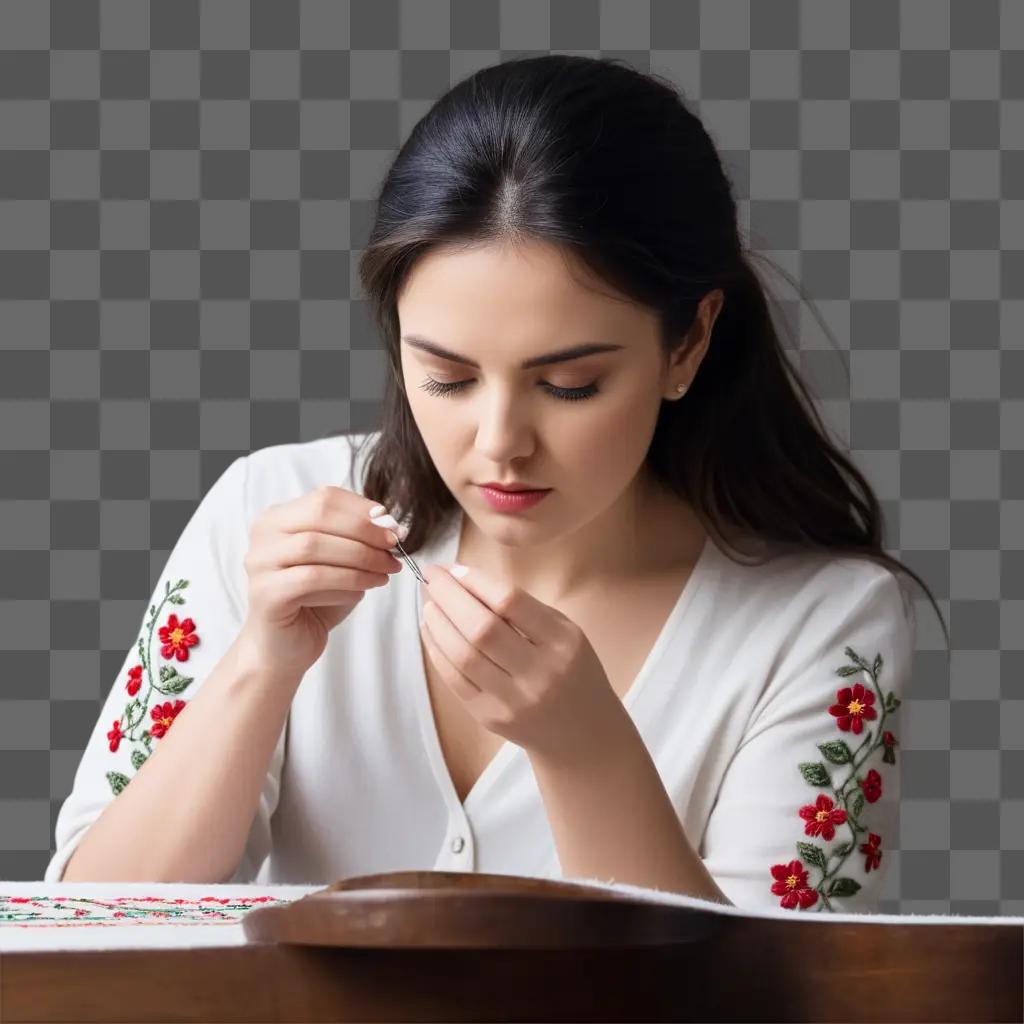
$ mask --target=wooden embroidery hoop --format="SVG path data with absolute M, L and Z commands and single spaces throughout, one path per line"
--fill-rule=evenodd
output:
M 701 940 L 726 922 L 722 916 L 678 906 L 661 905 L 615 891 L 554 880 L 509 875 L 436 871 L 400 871 L 346 878 L 283 906 L 264 906 L 248 912 L 242 923 L 247 938 L 255 942 L 342 947 L 526 949 L 588 948 L 667 945 Z

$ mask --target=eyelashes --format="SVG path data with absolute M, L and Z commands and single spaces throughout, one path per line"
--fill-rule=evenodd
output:
M 589 399 L 600 392 L 595 383 L 579 388 L 566 389 L 542 382 L 544 389 L 551 395 L 557 399 L 565 401 L 577 401 Z M 419 387 L 430 394 L 440 396 L 450 396 L 464 389 L 471 381 L 441 382 L 429 377 Z

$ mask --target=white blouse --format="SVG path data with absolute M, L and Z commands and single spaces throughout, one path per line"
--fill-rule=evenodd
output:
M 760 567 L 734 564 L 710 538 L 623 702 L 648 749 L 691 842 L 721 889 L 737 907 L 875 913 L 897 832 L 899 703 L 909 683 L 916 625 L 912 600 L 902 579 L 867 559 L 789 552 Z M 421 587 L 406 566 L 384 586 L 372 589 L 330 636 L 325 651 L 302 678 L 272 757 L 242 859 L 231 881 L 264 884 L 328 884 L 348 875 L 412 869 L 563 877 L 543 803 L 526 751 L 506 740 L 461 803 L 445 765 L 430 704 L 420 644 Z M 134 773 L 237 636 L 247 609 L 246 554 L 250 524 L 265 506 L 290 500 L 326 483 L 362 493 L 363 470 L 372 439 L 353 461 L 345 436 L 266 447 L 235 459 L 202 498 L 166 562 L 133 645 L 109 691 L 55 825 L 56 848 L 43 880 L 57 881 L 86 830 Z M 413 555 L 420 566 L 455 562 L 464 513 L 459 508 L 442 535 Z M 184 776 L 167 799 L 188 799 L 189 779 Z

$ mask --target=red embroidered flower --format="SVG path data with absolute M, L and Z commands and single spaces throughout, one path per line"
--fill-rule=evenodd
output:
M 124 734 L 122 733 L 119 720 L 114 720 L 113 727 L 107 734 L 109 741 L 109 748 L 111 752 L 116 752 L 118 748 L 121 739 Z
M 860 851 L 866 854 L 865 867 L 865 872 L 870 872 L 873 868 L 877 869 L 879 867 L 882 854 L 879 848 L 881 837 L 874 833 L 869 833 L 869 840 L 860 846 Z
M 159 638 L 162 645 L 161 652 L 163 657 L 169 659 L 173 656 L 179 661 L 186 661 L 189 657 L 188 649 L 199 642 L 199 637 L 194 633 L 195 625 L 191 618 L 186 618 L 180 622 L 175 614 L 171 613 L 168 618 L 166 625 L 159 628 Z
M 837 703 L 829 707 L 829 712 L 837 718 L 838 728 L 843 731 L 850 731 L 858 735 L 862 732 L 863 720 L 872 720 L 878 717 L 874 707 L 875 697 L 873 692 L 866 689 L 860 682 L 853 687 L 844 687 L 837 692 Z
M 844 823 L 847 817 L 846 811 L 840 808 L 836 808 L 831 798 L 823 793 L 818 795 L 815 805 L 806 805 L 800 808 L 799 814 L 806 822 L 804 830 L 806 835 L 813 836 L 821 835 L 825 840 L 833 840 L 835 833 L 835 826 Z
M 818 891 L 807 886 L 807 873 L 800 860 L 795 859 L 786 864 L 778 864 L 771 867 L 771 874 L 776 880 L 771 887 L 771 893 L 782 897 L 779 904 L 786 909 L 793 909 L 797 907 L 804 909 L 815 904 L 818 899 Z
M 170 701 L 154 706 L 150 712 L 155 724 L 151 727 L 150 734 L 159 739 L 164 736 L 179 713 L 186 706 L 186 702 L 177 698 L 172 706 Z
M 897 744 L 897 740 L 891 731 L 887 730 L 883 732 L 883 742 L 886 747 L 891 747 Z
M 865 778 L 858 780 L 867 802 L 872 803 L 876 802 L 882 794 L 882 782 L 880 774 L 875 769 L 871 769 Z
M 129 679 L 127 685 L 127 691 L 129 695 L 135 695 L 141 687 L 141 678 L 143 669 L 141 663 L 128 670 Z

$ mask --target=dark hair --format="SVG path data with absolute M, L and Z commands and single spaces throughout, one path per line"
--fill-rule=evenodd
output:
M 722 288 L 725 298 L 699 371 L 682 401 L 663 401 L 646 461 L 656 480 L 689 503 L 728 558 L 743 561 L 724 531 L 744 532 L 770 547 L 860 556 L 912 577 L 923 587 L 949 636 L 940 608 L 922 577 L 883 550 L 883 521 L 879 502 L 861 471 L 830 440 L 807 388 L 789 362 L 769 311 L 769 295 L 741 242 L 732 188 L 709 134 L 671 82 L 612 59 L 558 54 L 513 59 L 479 70 L 446 92 L 414 127 L 383 180 L 370 235 L 359 262 L 360 279 L 389 360 L 380 433 L 366 463 L 362 494 L 410 520 L 405 549 L 414 553 L 446 523 L 458 504 L 437 471 L 411 415 L 402 377 L 397 299 L 417 259 L 427 253 L 533 240 L 554 244 L 613 288 L 659 314 L 665 367 L 693 321 L 701 297 Z

